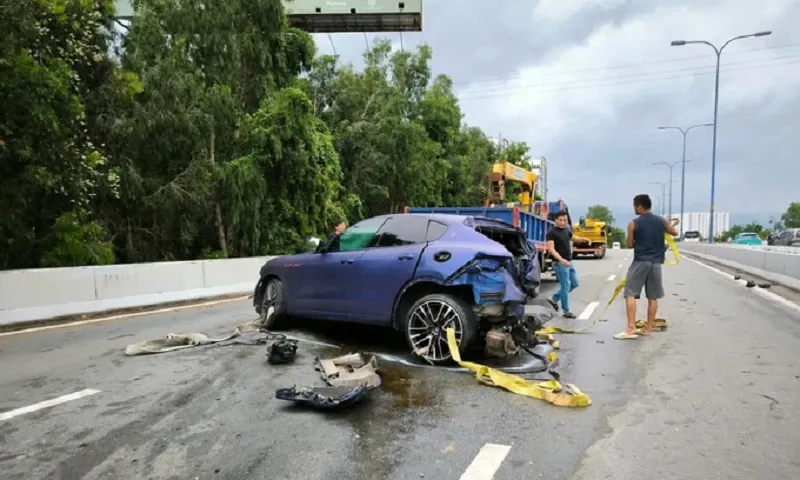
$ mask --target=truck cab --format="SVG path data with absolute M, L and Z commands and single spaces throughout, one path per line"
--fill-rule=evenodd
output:
M 573 235 L 588 239 L 590 243 L 575 243 L 573 250 L 573 258 L 578 258 L 581 256 L 590 255 L 600 259 L 604 258 L 606 252 L 608 239 L 607 234 L 607 226 L 605 222 L 593 219 L 588 219 L 581 217 L 578 222 L 573 227 Z

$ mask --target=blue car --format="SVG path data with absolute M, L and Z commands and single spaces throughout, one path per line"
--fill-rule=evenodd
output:
M 453 327 L 462 353 L 478 342 L 485 342 L 487 353 L 496 357 L 516 354 L 518 347 L 536 345 L 534 331 L 540 327 L 533 316 L 524 314 L 524 306 L 528 298 L 537 296 L 540 284 L 540 268 L 535 247 L 527 240 L 522 230 L 502 221 L 481 217 L 434 214 L 394 214 L 370 218 L 357 223 L 314 252 L 276 257 L 263 265 L 254 293 L 254 307 L 266 329 L 280 329 L 291 316 L 353 322 L 391 327 L 404 333 L 411 350 L 433 364 L 446 364 L 452 361 L 446 342 L 445 328 Z
M 744 232 L 739 234 L 735 236 L 733 244 L 746 245 L 762 245 L 763 242 L 757 233 L 748 232 Z

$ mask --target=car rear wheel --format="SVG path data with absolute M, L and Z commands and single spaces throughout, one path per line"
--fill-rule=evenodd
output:
M 476 334 L 477 328 L 474 314 L 464 300 L 452 294 L 427 294 L 415 302 L 408 311 L 405 321 L 405 329 L 406 339 L 413 353 L 418 354 L 430 363 L 436 365 L 445 365 L 454 363 L 447 343 L 447 329 L 452 327 L 455 331 L 456 341 L 463 356 Z
M 266 281 L 261 301 L 260 316 L 260 323 L 265 329 L 270 330 L 279 329 L 285 320 L 286 315 L 283 285 L 280 279 L 275 278 L 271 278 Z

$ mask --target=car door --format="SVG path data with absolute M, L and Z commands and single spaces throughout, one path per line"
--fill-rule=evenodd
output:
M 421 255 L 426 245 L 426 237 L 428 222 L 427 217 L 411 214 L 400 214 L 389 217 L 378 232 L 375 242 L 359 259 L 358 270 L 358 277 L 355 282 L 351 300 L 352 320 L 365 323 L 386 324 L 391 323 L 391 314 L 395 299 L 400 290 L 412 279 Z
M 351 315 L 351 295 L 354 279 L 358 278 L 357 270 L 360 259 L 374 240 L 378 230 L 386 220 L 385 216 L 369 218 L 359 222 L 347 229 L 320 252 L 316 253 L 304 264 L 299 287 L 300 292 L 298 301 L 300 305 L 298 314 L 315 317 L 348 320 Z

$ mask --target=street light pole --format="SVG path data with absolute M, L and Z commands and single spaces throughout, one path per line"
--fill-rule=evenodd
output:
M 679 224 L 680 228 L 679 236 L 682 240 L 683 234 L 684 212 L 685 184 L 686 158 L 686 139 L 687 135 L 692 129 L 700 127 L 708 127 L 714 125 L 710 123 L 704 124 L 697 124 L 684 128 L 673 126 L 661 126 L 657 128 L 660 130 L 664 130 L 675 129 L 682 133 L 683 141 L 683 146 L 681 180 L 681 191 L 680 214 L 680 220 Z
M 656 184 L 661 186 L 662 188 L 662 194 L 660 197 L 660 215 L 664 216 L 663 215 L 664 211 L 664 199 L 666 196 L 666 184 L 661 182 L 650 182 L 650 184 Z
M 677 165 L 682 163 L 684 164 L 692 160 L 686 160 L 684 155 L 683 160 L 671 163 L 665 162 L 656 162 L 652 165 L 663 165 L 669 167 L 670 172 L 669 179 L 669 193 L 668 214 L 671 221 L 672 219 L 672 201 L 673 197 L 672 190 L 672 186 L 674 182 L 673 177 L 673 168 Z
M 709 230 L 709 244 L 714 244 L 714 229 L 715 195 L 715 178 L 716 156 L 718 113 L 719 79 L 721 54 L 725 47 L 737 40 L 748 38 L 766 36 L 771 34 L 771 31 L 763 31 L 756 33 L 738 36 L 730 39 L 719 48 L 709 42 L 704 40 L 694 41 L 676 40 L 671 42 L 671 46 L 683 46 L 689 44 L 705 44 L 711 47 L 715 52 L 717 59 L 716 65 L 714 107 L 713 132 L 712 155 L 711 188 Z

